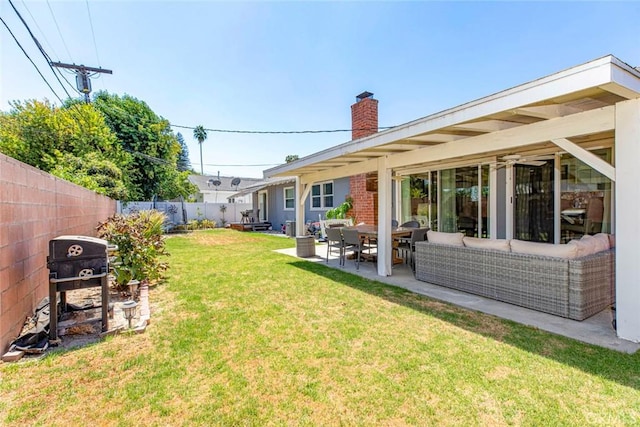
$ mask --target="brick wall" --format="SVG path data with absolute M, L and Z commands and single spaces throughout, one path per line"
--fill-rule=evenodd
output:
M 364 222 L 368 224 L 377 224 L 377 192 L 373 191 L 367 191 L 367 174 L 354 175 L 350 177 L 350 194 L 353 200 L 353 207 L 351 214 L 357 222 Z M 352 140 L 358 139 L 368 136 L 377 132 L 378 124 L 378 100 L 372 98 L 373 93 L 369 96 L 361 99 L 351 106 L 352 120 Z
M 116 212 L 116 201 L 55 177 L 0 153 L 0 352 L 4 353 L 10 343 L 20 332 L 26 317 L 30 316 L 38 302 L 48 294 L 48 271 L 46 267 L 49 240 L 61 235 L 96 235 L 95 229 L 99 221 L 103 221 Z

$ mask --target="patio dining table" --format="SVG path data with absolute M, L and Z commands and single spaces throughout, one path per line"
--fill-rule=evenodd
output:
M 393 262 L 395 264 L 402 263 L 403 259 L 397 255 L 397 251 L 395 249 L 398 243 L 398 239 L 404 237 L 410 237 L 413 230 L 413 228 L 401 227 L 393 227 L 392 230 L 392 238 L 394 250 L 393 253 L 394 253 Z M 364 224 L 354 226 L 358 231 L 359 235 L 368 241 L 378 241 L 378 230 L 377 226 L 373 225 L 365 224 Z

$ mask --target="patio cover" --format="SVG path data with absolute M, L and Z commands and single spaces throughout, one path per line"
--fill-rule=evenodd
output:
M 278 178 L 268 178 L 257 182 L 252 185 L 248 186 L 234 194 L 230 197 L 239 197 L 262 190 L 268 187 L 289 183 L 293 183 L 296 181 L 296 177 L 282 177 Z
M 640 182 L 640 169 L 637 164 L 640 157 L 640 71 L 613 56 L 609 55 L 522 85 L 356 140 L 350 141 L 291 162 L 264 171 L 265 178 L 298 176 L 296 187 L 297 203 L 304 204 L 313 183 L 370 172 L 378 172 L 378 234 L 380 239 L 378 274 L 384 276 L 391 275 L 391 201 L 393 176 L 409 175 L 413 172 L 448 168 L 475 163 L 494 163 L 507 154 L 533 155 L 543 153 L 568 152 L 615 182 L 616 201 L 614 227 L 625 232 L 617 234 L 617 253 L 616 260 L 618 335 L 640 343 L 640 318 L 633 313 L 640 311 L 640 288 L 634 278 L 640 276 L 640 256 L 635 243 L 640 241 L 640 227 L 637 223 L 640 194 L 635 183 Z M 615 147 L 614 164 L 609 164 L 587 150 L 597 147 Z M 496 211 L 495 194 L 489 201 L 492 213 Z M 621 195 L 635 194 L 631 199 Z M 298 218 L 297 224 L 302 224 L 302 218 Z M 303 211 L 297 208 L 297 216 Z

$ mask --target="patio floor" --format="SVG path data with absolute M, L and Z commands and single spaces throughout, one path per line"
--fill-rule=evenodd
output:
M 618 338 L 612 326 L 612 312 L 608 309 L 582 321 L 576 321 L 493 300 L 416 280 L 408 266 L 402 264 L 393 266 L 393 276 L 383 277 L 377 275 L 374 262 L 360 262 L 360 270 L 356 270 L 354 261 L 348 259 L 344 267 L 339 267 L 338 256 L 330 256 L 328 267 L 336 268 L 374 280 L 409 290 L 413 292 L 469 309 L 489 314 L 587 343 L 627 353 L 635 353 L 640 347 L 640 343 L 635 343 Z M 311 262 L 325 262 L 326 244 L 322 243 L 316 245 L 316 257 L 301 258 Z M 284 254 L 296 257 L 296 248 L 291 248 L 276 251 Z

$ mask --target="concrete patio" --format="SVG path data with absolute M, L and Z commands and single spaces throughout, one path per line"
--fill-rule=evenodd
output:
M 416 280 L 408 266 L 403 264 L 394 265 L 392 276 L 384 277 L 378 275 L 373 262 L 360 262 L 360 269 L 356 270 L 354 260 L 347 260 L 344 267 L 339 266 L 339 261 L 336 254 L 329 257 L 329 267 L 343 270 L 350 273 L 398 287 L 438 300 L 447 302 L 458 306 L 492 315 L 580 341 L 626 353 L 635 353 L 640 347 L 640 343 L 635 343 L 618 338 L 612 326 L 613 316 L 611 310 L 607 309 L 583 321 L 576 321 L 493 300 Z M 325 263 L 327 250 L 325 242 L 316 245 L 316 256 L 302 259 L 311 262 L 320 262 Z M 295 247 L 276 251 L 290 256 L 297 257 Z

